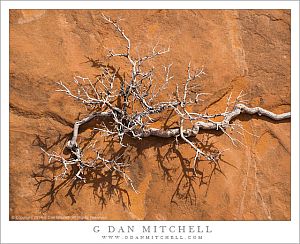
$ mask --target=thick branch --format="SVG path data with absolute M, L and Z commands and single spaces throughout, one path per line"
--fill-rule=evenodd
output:
M 250 108 L 243 104 L 239 104 L 235 106 L 238 108 L 236 109 L 240 109 L 242 113 L 251 114 L 249 115 L 257 114 L 260 116 L 265 116 L 273 120 L 275 120 L 277 121 L 291 118 L 291 113 L 289 112 L 280 114 L 276 114 L 272 112 L 267 110 L 260 107 Z
M 75 122 L 73 130 L 73 134 L 72 139 L 68 141 L 67 146 L 67 148 L 72 149 L 73 147 L 77 147 L 77 140 L 79 128 L 82 125 L 94 119 L 95 118 L 109 118 L 112 116 L 112 112 L 98 112 L 91 114 L 83 119 L 79 121 Z
M 200 130 L 219 130 L 219 128 L 226 129 L 229 125 L 232 120 L 242 113 L 252 115 L 257 114 L 260 116 L 264 116 L 276 121 L 292 118 L 290 112 L 280 114 L 276 114 L 263 108 L 259 107 L 250 108 L 243 104 L 237 104 L 231 112 L 227 112 L 225 117 L 223 121 L 219 122 L 209 121 L 210 122 L 200 121 L 196 122 L 192 128 L 183 130 L 184 137 L 196 136 Z M 146 128 L 142 129 L 134 130 L 134 137 L 138 137 L 143 138 L 151 136 L 166 138 L 175 137 L 180 135 L 180 128 L 172 128 L 167 130 L 154 128 Z M 72 139 L 68 142 L 67 147 L 71 148 L 76 144 L 78 133 L 79 127 L 95 118 L 108 118 L 113 116 L 113 112 L 101 112 L 92 114 L 85 118 L 75 123 L 74 126 L 73 135 Z

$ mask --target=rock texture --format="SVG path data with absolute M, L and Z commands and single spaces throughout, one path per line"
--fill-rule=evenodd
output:
M 132 205 L 125 207 L 116 195 L 104 195 L 105 204 L 100 204 L 92 189 L 93 185 L 86 185 L 79 189 L 70 189 L 73 194 L 67 194 L 71 186 L 65 185 L 53 198 L 53 202 L 48 211 L 42 211 L 42 206 L 49 201 L 49 195 L 41 201 L 36 201 L 39 195 L 47 192 L 51 186 L 46 182 L 37 190 L 33 173 L 40 170 L 39 165 L 45 162 L 39 146 L 59 152 L 63 151 L 74 121 L 86 113 L 84 108 L 62 94 L 56 92 L 56 81 L 70 82 L 75 74 L 94 78 L 99 70 L 87 62 L 86 56 L 104 61 L 105 47 L 119 49 L 123 43 L 108 25 L 104 24 L 100 17 L 101 11 L 115 19 L 122 18 L 122 24 L 138 53 L 151 49 L 158 40 L 161 46 L 171 46 L 171 52 L 157 59 L 153 64 L 160 70 L 162 64 L 173 63 L 173 74 L 177 82 L 184 79 L 189 60 L 195 68 L 204 65 L 207 75 L 202 80 L 201 90 L 212 94 L 199 107 L 199 111 L 208 108 L 211 113 L 224 109 L 227 97 L 232 92 L 234 97 L 243 89 L 251 106 L 260 106 L 277 113 L 290 111 L 290 12 L 286 10 L 128 10 L 111 11 L 69 10 L 11 10 L 10 16 L 10 218 L 14 219 L 111 220 L 289 220 L 291 215 L 290 154 L 290 121 L 275 122 L 259 117 L 242 116 L 238 119 L 248 131 L 257 136 L 246 133 L 242 140 L 246 146 L 234 147 L 227 136 L 214 133 L 209 137 L 204 133 L 198 135 L 198 139 L 208 146 L 222 149 L 229 148 L 220 164 L 222 171 L 212 173 L 209 185 L 199 184 L 198 179 L 190 183 L 194 190 L 187 201 L 176 194 L 176 187 L 183 193 L 188 182 L 180 181 L 183 172 L 181 165 L 194 157 L 193 151 L 186 145 L 180 145 L 179 151 L 171 149 L 173 141 L 153 138 L 133 143 L 129 153 L 131 162 L 129 173 L 136 185 L 139 194 L 134 193 L 129 187 L 124 186 Z M 205 177 L 209 177 L 212 171 L 211 165 L 204 162 L 202 168 Z M 89 137 L 91 128 L 86 128 L 80 135 L 83 140 Z M 117 65 L 126 71 L 126 66 L 120 61 Z M 128 206 L 128 199 L 125 194 L 122 199 Z M 171 84 L 170 91 L 176 86 Z

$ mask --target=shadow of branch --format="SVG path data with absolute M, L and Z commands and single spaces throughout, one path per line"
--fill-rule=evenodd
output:
M 62 171 L 63 166 L 60 162 L 53 160 L 48 160 L 45 154 L 41 151 L 41 163 L 38 165 L 38 169 L 30 176 L 35 180 L 36 194 L 37 196 L 35 200 L 41 203 L 41 212 L 47 212 L 56 200 L 60 192 L 66 191 L 65 197 L 69 198 L 71 201 L 70 205 L 74 205 L 77 201 L 76 199 L 83 188 L 92 188 L 94 199 L 98 202 L 102 209 L 108 205 L 110 199 L 114 198 L 116 202 L 121 204 L 125 208 L 129 208 L 131 204 L 128 192 L 126 189 L 123 176 L 116 170 L 112 168 L 107 168 L 105 164 L 92 168 L 87 168 L 84 172 L 84 181 L 77 178 L 76 175 L 79 169 L 79 165 L 71 165 L 71 168 L 64 177 L 55 178 Z M 50 145 L 47 144 L 48 138 L 41 138 L 38 134 L 32 144 L 32 145 L 48 150 L 52 149 L 55 146 L 60 145 L 62 151 L 66 152 L 65 145 L 67 140 L 71 138 L 71 134 L 66 134 L 64 135 L 59 135 L 56 141 Z M 88 150 L 87 146 L 93 138 L 92 135 L 89 140 L 82 140 L 82 148 Z M 122 152 L 120 151 L 113 154 L 112 157 L 115 157 Z M 69 157 L 73 156 L 68 152 Z M 129 159 L 123 158 L 124 161 Z

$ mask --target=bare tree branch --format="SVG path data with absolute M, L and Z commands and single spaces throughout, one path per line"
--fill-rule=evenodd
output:
M 54 153 L 43 152 L 49 157 L 49 162 L 56 161 L 62 163 L 64 170 L 54 179 L 63 178 L 69 173 L 69 165 L 77 165 L 78 169 L 74 177 L 78 180 L 85 181 L 85 170 L 101 165 L 120 174 L 132 189 L 137 192 L 132 181 L 125 171 L 128 165 L 124 165 L 119 158 L 107 159 L 94 148 L 96 155 L 93 161 L 87 161 L 83 159 L 83 152 L 78 142 L 79 128 L 90 121 L 96 119 L 109 119 L 114 123 L 111 129 L 104 124 L 94 129 L 108 136 L 116 137 L 121 146 L 126 147 L 123 142 L 124 136 L 128 135 L 139 140 L 151 136 L 163 138 L 169 138 L 174 137 L 178 142 L 178 138 L 195 150 L 193 166 L 194 175 L 197 175 L 196 164 L 202 158 L 216 164 L 216 159 L 220 157 L 223 151 L 213 155 L 205 152 L 188 138 L 194 137 L 203 130 L 215 130 L 220 131 L 230 138 L 233 145 L 244 144 L 226 129 L 230 128 L 240 134 L 247 132 L 240 123 L 232 123 L 238 116 L 243 114 L 263 116 L 276 121 L 291 118 L 291 113 L 276 114 L 261 107 L 248 107 L 243 91 L 232 101 L 232 94 L 227 98 L 225 111 L 213 114 L 199 113 L 195 105 L 201 102 L 209 94 L 198 90 L 201 78 L 205 75 L 204 68 L 193 70 L 189 62 L 187 69 L 187 76 L 185 80 L 177 82 L 176 88 L 173 93 L 168 91 L 169 96 L 166 101 L 161 95 L 168 87 L 169 82 L 174 79 L 171 75 L 172 63 L 164 67 L 164 76 L 161 83 L 155 82 L 155 68 L 147 69 L 145 64 L 148 60 L 153 59 L 170 51 L 170 47 L 159 50 L 154 46 L 151 53 L 137 58 L 133 54 L 131 41 L 119 24 L 119 23 L 106 16 L 102 15 L 105 22 L 111 25 L 114 29 L 126 43 L 126 51 L 119 53 L 115 53 L 112 48 L 108 50 L 108 57 L 112 59 L 117 57 L 125 59 L 131 67 L 129 79 L 120 80 L 117 76 L 118 69 L 114 72 L 104 68 L 98 79 L 94 82 L 89 79 L 78 76 L 74 77 L 73 83 L 76 89 L 75 91 L 68 87 L 62 82 L 57 83 L 60 87 L 57 91 L 62 92 L 93 111 L 84 118 L 74 123 L 72 139 L 67 142 L 66 147 L 71 150 L 72 157 L 68 160 Z M 162 129 L 151 126 L 155 120 L 150 116 L 160 116 L 166 109 L 174 112 L 178 118 L 178 126 L 174 128 Z M 185 128 L 185 122 L 193 123 L 190 128 Z

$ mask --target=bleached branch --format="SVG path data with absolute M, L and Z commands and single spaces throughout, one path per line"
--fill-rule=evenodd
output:
M 242 90 L 233 102 L 231 93 L 228 97 L 225 110 L 214 114 L 202 113 L 196 110 L 195 104 L 201 103 L 208 94 L 199 90 L 201 79 L 205 72 L 203 68 L 193 71 L 190 62 L 187 68 L 187 78 L 182 82 L 178 82 L 174 91 L 168 90 L 168 97 L 165 101 L 160 95 L 169 88 L 169 82 L 175 78 L 171 75 L 172 63 L 164 67 L 164 75 L 160 81 L 156 82 L 154 66 L 146 71 L 144 64 L 147 60 L 153 59 L 170 51 L 170 47 L 163 49 L 157 50 L 157 45 L 153 47 L 152 52 L 142 57 L 135 58 L 131 50 L 132 46 L 130 39 L 118 23 L 107 16 L 102 15 L 103 19 L 114 28 L 114 29 L 126 43 L 126 51 L 119 53 L 115 53 L 112 48 L 108 50 L 108 56 L 112 59 L 118 57 L 124 58 L 130 66 L 130 75 L 128 79 L 121 80 L 117 78 L 118 70 L 113 72 L 106 68 L 95 83 L 89 79 L 79 76 L 74 77 L 75 92 L 61 81 L 57 84 L 61 87 L 57 91 L 62 92 L 87 107 L 93 109 L 91 113 L 74 124 L 72 137 L 65 146 L 71 151 L 71 159 L 66 159 L 59 155 L 42 150 L 49 158 L 50 164 L 54 161 L 61 163 L 63 167 L 63 172 L 55 177 L 55 179 L 64 178 L 69 172 L 69 165 L 77 165 L 77 170 L 74 177 L 78 180 L 86 181 L 85 176 L 86 169 L 103 165 L 109 170 L 113 170 L 123 177 L 125 182 L 137 193 L 132 180 L 124 170 L 129 166 L 122 161 L 121 157 L 108 160 L 96 151 L 96 156 L 93 161 L 86 161 L 78 142 L 79 128 L 83 125 L 95 119 L 101 120 L 110 119 L 114 125 L 109 130 L 105 124 L 93 129 L 108 136 L 117 137 L 120 145 L 126 147 L 123 142 L 125 134 L 140 140 L 149 136 L 164 138 L 174 137 L 176 141 L 181 140 L 193 148 L 195 152 L 193 163 L 194 174 L 197 175 L 196 164 L 201 158 L 215 163 L 223 152 L 212 154 L 206 153 L 189 138 L 194 137 L 203 130 L 217 130 L 225 134 L 231 141 L 234 146 L 244 143 L 228 132 L 228 128 L 243 136 L 244 132 L 254 135 L 245 130 L 241 124 L 232 122 L 241 114 L 256 115 L 263 116 L 276 121 L 291 118 L 291 112 L 277 114 L 260 107 L 248 107 L 245 98 L 246 94 Z M 161 115 L 165 110 L 170 110 L 175 113 L 178 119 L 178 127 L 166 129 L 150 127 L 155 120 L 150 116 Z M 193 123 L 190 128 L 183 128 L 186 121 Z M 94 150 L 95 144 L 91 146 Z

